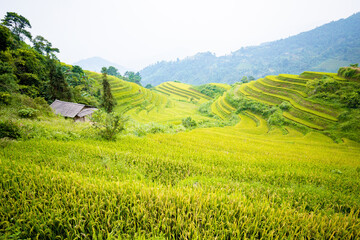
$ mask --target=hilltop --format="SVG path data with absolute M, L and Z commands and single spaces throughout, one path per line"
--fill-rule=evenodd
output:
M 212 82 L 219 82 L 231 84 L 238 81 L 244 76 L 252 76 L 256 78 L 261 78 L 267 75 L 276 75 L 284 73 L 299 74 L 305 71 L 313 71 L 336 72 L 339 67 L 345 66 L 351 63 L 360 61 L 360 12 L 345 19 L 338 20 L 288 38 L 262 44 L 258 46 L 245 47 L 225 56 L 217 57 L 211 53 L 200 53 L 194 56 L 186 58 L 180 61 L 168 62 L 163 61 L 145 68 L 141 72 L 144 82 L 156 85 L 166 81 L 173 81 L 177 80 L 183 82 L 197 85 Z

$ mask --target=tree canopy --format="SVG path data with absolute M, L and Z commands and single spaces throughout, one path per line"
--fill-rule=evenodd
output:
M 32 36 L 30 32 L 25 29 L 27 28 L 31 28 L 31 25 L 29 21 L 24 17 L 14 12 L 7 12 L 4 19 L 2 21 L 2 25 L 7 26 L 19 41 L 23 41 L 25 36 L 26 37 L 30 40 L 32 39 Z

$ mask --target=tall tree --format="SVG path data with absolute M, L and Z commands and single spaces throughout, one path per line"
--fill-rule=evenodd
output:
M 107 71 L 106 67 L 103 67 L 101 72 L 102 72 L 103 76 L 103 80 L 102 84 L 103 86 L 103 98 L 102 105 L 104 108 L 106 112 L 110 113 L 112 112 L 115 105 L 115 100 L 111 92 L 111 87 L 107 79 Z
M 107 70 L 107 74 L 118 77 L 121 77 L 121 75 L 118 71 L 118 69 L 112 66 L 109 66 Z
M 50 60 L 49 61 L 49 78 L 50 78 L 48 90 L 49 94 L 49 99 L 53 100 L 57 99 L 62 100 L 71 101 L 71 92 L 69 87 L 65 80 L 65 77 L 60 66 L 59 65 L 56 60 L 52 59 Z
M 133 82 L 141 86 L 141 76 L 139 72 L 135 73 L 131 71 L 127 71 L 124 75 L 125 78 L 128 78 L 124 80 L 126 80 L 130 82 Z
M 2 21 L 2 25 L 8 27 L 17 39 L 19 41 L 23 41 L 25 36 L 26 37 L 30 40 L 32 39 L 31 33 L 25 29 L 27 28 L 31 28 L 31 25 L 29 21 L 24 17 L 14 12 L 7 12 L 4 19 Z
M 41 36 L 36 36 L 33 40 L 33 48 L 38 52 L 43 55 L 45 55 L 49 58 L 52 58 L 57 59 L 56 55 L 53 53 L 55 52 L 59 53 L 59 49 L 57 48 L 53 48 L 51 43 L 43 37 Z

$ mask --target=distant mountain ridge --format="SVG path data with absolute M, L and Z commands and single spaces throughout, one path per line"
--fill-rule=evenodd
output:
M 129 69 L 125 67 L 115 63 L 109 61 L 100 57 L 93 57 L 85 59 L 84 59 L 77 62 L 72 65 L 77 65 L 81 67 L 85 70 L 88 70 L 96 72 L 101 72 L 101 68 L 103 67 L 107 67 L 112 66 L 118 69 L 119 72 L 123 75 L 126 71 L 130 71 Z
M 329 72 L 336 72 L 338 68 L 353 63 L 360 62 L 360 13 L 356 13 L 348 18 L 334 21 L 311 30 L 288 38 L 262 44 L 258 46 L 245 47 L 238 50 L 229 55 L 217 57 L 210 52 L 200 53 L 180 61 L 173 61 L 169 62 L 163 61 L 147 67 L 140 71 L 142 78 L 144 84 L 150 83 L 154 86 L 166 81 L 173 81 L 177 80 L 185 83 L 194 84 L 202 84 L 212 82 L 233 83 L 240 80 L 244 76 L 252 76 L 259 78 L 269 75 L 276 75 L 282 73 L 300 74 L 302 72 L 307 70 Z

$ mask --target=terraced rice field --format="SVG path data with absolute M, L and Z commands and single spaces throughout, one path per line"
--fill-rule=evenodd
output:
M 155 91 L 158 91 L 167 95 L 173 98 L 178 99 L 190 101 L 195 101 L 199 103 L 202 103 L 207 101 L 211 99 L 211 98 L 191 88 L 191 85 L 186 84 L 177 82 L 165 82 L 156 87 L 155 86 Z
M 226 93 L 225 91 L 224 94 L 215 100 L 211 106 L 211 108 L 212 112 L 224 120 L 229 118 L 232 115 L 230 114 L 236 110 L 236 109 L 229 104 L 225 99 Z
M 290 103 L 292 107 L 289 111 L 283 112 L 283 116 L 289 120 L 290 120 L 316 130 L 322 130 L 328 126 L 335 123 L 342 109 L 337 109 L 323 104 L 307 98 L 308 92 L 312 90 L 307 83 L 312 81 L 312 79 L 319 77 L 319 73 L 306 72 L 300 76 L 287 74 L 281 74 L 278 76 L 268 76 L 262 79 L 241 85 L 237 90 L 237 93 L 268 105 L 280 105 L 283 101 Z M 334 76 L 335 74 L 328 73 L 327 76 Z
M 236 126 L 197 129 L 176 134 L 152 134 L 145 137 L 123 136 L 118 142 L 107 142 L 91 140 L 64 141 L 41 139 L 15 142 L 0 149 L 0 234 L 5 239 L 17 238 L 44 239 L 66 238 L 117 239 L 272 239 L 278 238 L 311 239 L 360 239 L 360 198 L 359 193 L 360 145 L 347 140 L 338 145 L 322 134 L 313 132 L 306 135 L 288 127 L 286 136 L 280 129 L 269 129 L 264 119 L 248 111 L 239 116 L 241 120 Z
M 147 89 L 131 82 L 127 82 L 112 76 L 108 76 L 108 80 L 112 88 L 112 93 L 117 102 L 114 111 L 124 113 L 133 119 L 139 122 L 144 123 L 154 122 L 159 123 L 168 123 L 181 124 L 182 119 L 190 116 L 196 120 L 204 120 L 213 121 L 213 119 L 199 114 L 198 110 L 199 104 L 207 101 L 211 98 L 196 91 L 191 89 L 191 85 L 174 82 L 166 82 L 157 87 L 153 90 Z M 101 74 L 87 71 L 90 76 L 100 82 L 102 78 Z

